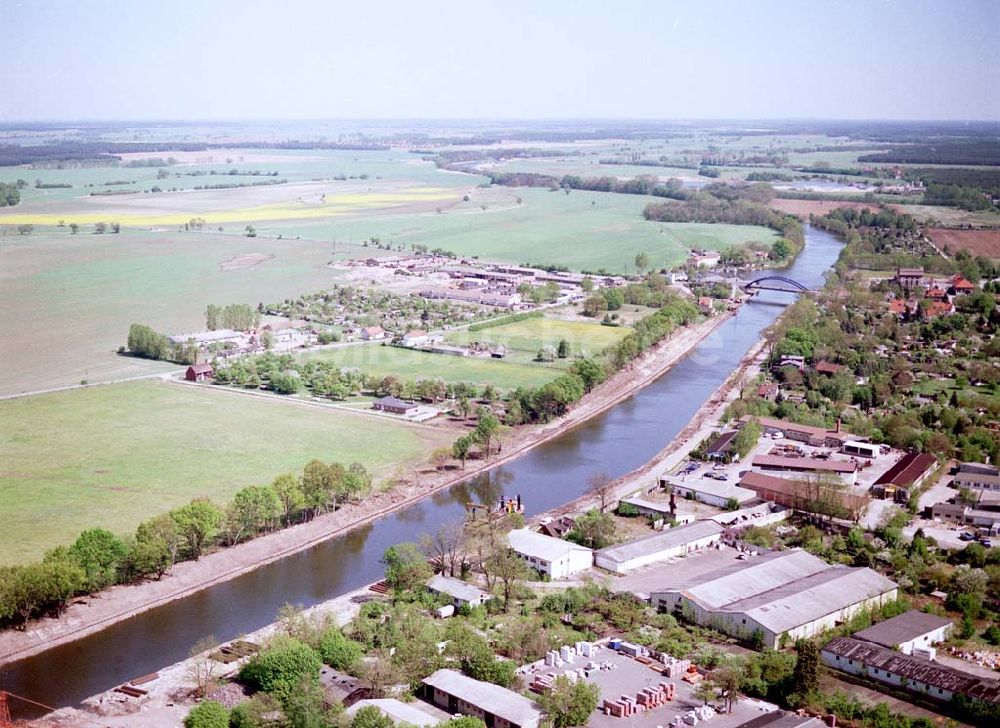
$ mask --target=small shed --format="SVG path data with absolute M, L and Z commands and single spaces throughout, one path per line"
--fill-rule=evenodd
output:
M 195 382 L 200 382 L 208 379 L 212 379 L 214 375 L 214 370 L 211 364 L 207 363 L 190 365 L 185 374 L 185 380 Z

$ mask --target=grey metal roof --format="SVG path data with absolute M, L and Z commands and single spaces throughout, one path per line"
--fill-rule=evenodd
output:
M 864 665 L 869 666 L 954 693 L 959 693 L 1000 705 L 1000 681 L 984 678 L 928 660 L 894 651 L 877 645 L 852 638 L 839 637 L 832 640 L 823 647 L 823 651 L 844 658 L 856 660 Z
M 552 562 L 573 551 L 583 551 L 590 552 L 591 549 L 572 542 L 538 533 L 526 528 L 511 530 L 508 535 L 508 542 L 514 551 L 525 556 L 531 556 Z
M 597 552 L 602 557 L 613 562 L 620 563 L 636 558 L 657 553 L 681 546 L 696 540 L 720 534 L 724 529 L 721 525 L 711 520 L 701 520 L 689 524 L 668 529 L 656 534 L 634 541 L 616 546 L 608 547 Z
M 696 603 L 708 612 L 745 615 L 772 632 L 778 634 L 829 615 L 844 608 L 895 589 L 895 583 L 869 569 L 830 565 L 805 551 L 795 549 L 756 557 L 692 579 L 686 584 L 667 589 L 660 593 L 678 593 Z
M 433 687 L 458 698 L 487 712 L 520 726 L 536 726 L 541 715 L 532 701 L 508 689 L 489 683 L 478 681 L 454 670 L 440 669 L 423 680 L 424 684 Z
M 892 648 L 915 639 L 946 626 L 954 624 L 952 620 L 916 610 L 912 610 L 879 623 L 854 634 L 855 638 Z
M 364 699 L 355 703 L 345 711 L 347 715 L 354 716 L 360 709 L 370 706 L 376 708 L 394 722 L 421 728 L 427 728 L 437 725 L 442 722 L 440 718 L 422 709 L 419 702 L 406 703 L 394 698 L 385 698 L 383 699 Z
M 437 574 L 427 580 L 426 585 L 430 590 L 464 601 L 469 602 L 490 597 L 489 593 L 474 585 L 456 578 L 441 574 Z

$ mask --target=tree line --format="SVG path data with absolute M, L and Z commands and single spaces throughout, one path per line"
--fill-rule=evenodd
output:
M 371 491 L 372 477 L 361 463 L 345 465 L 314 460 L 306 465 L 300 477 L 290 473 L 280 475 L 269 485 L 246 487 L 237 492 L 228 504 L 222 507 L 203 497 L 141 523 L 130 537 L 123 539 L 103 528 L 86 529 L 70 546 L 59 546 L 47 552 L 41 561 L 25 565 L 0 567 L 0 626 L 24 629 L 31 618 L 60 614 L 75 596 L 95 593 L 112 585 L 136 583 L 145 579 L 160 579 L 176 562 L 198 559 L 206 550 L 215 546 L 228 547 L 337 508 Z
M 209 303 L 206 309 L 206 328 L 210 331 L 222 329 L 228 329 L 236 331 L 246 331 L 259 327 L 261 320 L 261 314 L 258 309 L 246 304 L 230 304 L 223 307 Z M 196 218 L 193 222 L 200 219 Z
M 173 342 L 170 338 L 146 325 L 136 323 L 130 326 L 126 347 L 121 347 L 118 353 L 125 353 L 126 349 L 132 355 L 144 358 L 169 361 L 181 364 L 192 364 L 196 362 L 198 351 L 196 345 L 184 343 L 180 344 Z
M 0 182 L 0 207 L 14 206 L 20 203 L 20 191 L 17 185 L 3 182 Z

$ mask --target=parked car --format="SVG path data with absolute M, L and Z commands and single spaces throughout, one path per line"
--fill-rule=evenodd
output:
M 959 536 L 959 540 L 964 541 L 971 541 L 975 540 L 975 536 L 968 532 L 962 532 Z

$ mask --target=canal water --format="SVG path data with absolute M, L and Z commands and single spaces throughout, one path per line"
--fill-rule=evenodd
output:
M 208 634 L 223 642 L 273 622 L 280 607 L 287 603 L 310 606 L 379 579 L 383 570 L 378 560 L 388 546 L 414 539 L 446 522 L 463 517 L 465 502 L 493 502 L 501 494 L 522 496 L 528 515 L 562 505 L 585 492 L 589 476 L 602 471 L 615 478 L 644 464 L 674 438 L 708 397 L 734 371 L 745 354 L 793 298 L 790 294 L 762 292 L 661 378 L 603 414 L 538 447 L 512 463 L 501 466 L 346 535 L 340 536 L 234 579 L 114 625 L 101 632 L 0 668 L 0 688 L 58 707 L 75 704 L 87 697 L 186 658 L 192 645 Z M 840 242 L 830 234 L 808 227 L 805 249 L 783 274 L 810 287 L 819 287 L 840 251 Z

